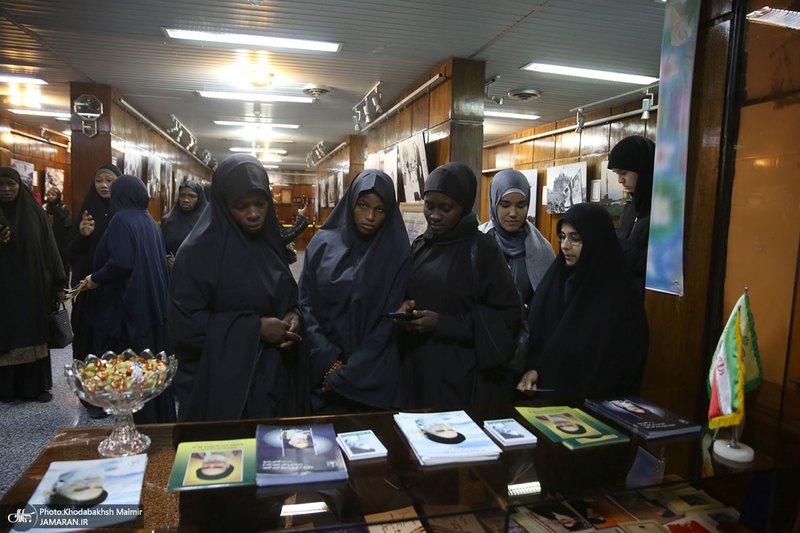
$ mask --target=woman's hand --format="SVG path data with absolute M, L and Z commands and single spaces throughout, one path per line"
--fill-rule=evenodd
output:
M 284 340 L 279 347 L 283 349 L 291 347 L 294 343 L 294 342 L 302 340 L 298 333 L 300 326 L 300 319 L 296 312 L 290 310 L 282 320 L 290 325 Z M 288 337 L 291 333 L 292 337 Z
M 91 275 L 88 275 L 84 280 L 86 284 L 86 289 L 94 289 L 100 286 L 99 285 L 99 284 L 94 282 L 92 279 Z
M 54 292 L 54 297 L 56 301 L 60 304 L 63 304 L 65 300 L 66 296 L 64 290 L 62 290 Z
M 261 339 L 268 344 L 277 344 L 282 345 L 290 341 L 296 342 L 301 340 L 300 336 L 289 330 L 292 326 L 288 321 L 282 320 L 272 317 L 262 317 L 261 320 L 262 325 L 261 330 Z
M 1 231 L 0 229 L 0 243 L 4 244 L 9 242 L 11 237 L 11 231 L 9 226 L 5 226 Z
M 416 304 L 414 300 L 405 300 L 397 311 L 405 313 L 412 312 L 415 318 L 413 319 L 395 319 L 395 323 L 402 329 L 408 331 L 412 331 L 420 333 L 426 333 L 435 331 L 438 321 L 438 313 L 426 310 L 419 311 L 415 310 Z
M 527 395 L 533 395 L 537 392 L 538 372 L 535 370 L 530 370 L 523 375 L 518 384 L 516 388 L 523 393 Z
M 174 255 L 171 253 L 166 256 L 166 260 L 169 271 L 171 271 L 174 265 L 175 259 Z
M 87 237 L 91 235 L 95 229 L 95 222 L 92 216 L 87 212 L 89 211 L 84 211 L 79 227 L 80 232 L 83 236 Z

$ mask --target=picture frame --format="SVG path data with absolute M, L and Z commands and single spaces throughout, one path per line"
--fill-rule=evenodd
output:
M 285 204 L 291 204 L 292 202 L 292 190 L 290 189 L 282 189 L 280 192 L 280 203 Z
M 404 224 L 408 233 L 410 243 L 425 232 L 427 228 L 427 222 L 423 211 L 424 203 L 416 203 L 400 202 L 398 206 L 402 215 Z

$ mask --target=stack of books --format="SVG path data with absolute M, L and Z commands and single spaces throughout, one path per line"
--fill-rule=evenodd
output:
M 349 460 L 358 460 L 376 458 L 381 458 L 387 455 L 387 450 L 377 437 L 372 430 L 363 430 L 354 432 L 342 433 L 337 434 L 336 440 L 343 451 Z
M 533 444 L 537 443 L 537 437 L 523 427 L 520 423 L 513 419 L 508 419 L 488 420 L 484 421 L 484 430 L 493 438 L 503 446 L 507 447 L 528 444 Z
M 635 434 L 646 439 L 651 439 L 696 433 L 701 430 L 701 426 L 680 417 L 676 414 L 640 398 L 634 397 L 622 397 L 606 400 L 600 400 L 586 399 L 586 407 L 609 419 Z
M 399 413 L 394 415 L 395 421 L 405 436 L 422 466 L 454 463 L 493 460 L 498 458 L 501 450 L 463 410 L 437 413 Z
M 520 414 L 537 429 L 554 442 L 562 442 L 564 446 L 571 450 L 616 443 L 629 442 L 629 437 L 618 432 L 609 426 L 588 415 L 581 410 L 563 406 L 537 408 L 527 407 L 516 407 Z
M 344 459 L 336 442 L 336 434 L 331 424 L 287 426 L 269 426 L 258 424 L 256 436 L 256 471 L 255 478 L 257 486 L 268 486 L 342 480 L 346 480 L 348 476 Z

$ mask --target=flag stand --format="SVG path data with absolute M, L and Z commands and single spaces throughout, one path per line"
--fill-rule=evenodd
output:
M 738 434 L 743 426 L 744 420 L 741 424 L 731 427 L 731 439 L 720 439 L 714 441 L 713 450 L 714 454 L 725 460 L 737 463 L 747 463 L 753 461 L 754 457 L 754 452 L 753 448 L 745 444 L 738 442 Z

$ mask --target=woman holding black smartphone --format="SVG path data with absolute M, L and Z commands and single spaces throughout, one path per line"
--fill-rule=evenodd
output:
M 369 169 L 356 176 L 338 204 L 309 244 L 300 281 L 300 303 L 306 325 L 306 340 L 310 354 L 311 403 L 314 413 L 330 414 L 379 409 L 389 409 L 400 405 L 398 383 L 400 360 L 396 343 L 394 322 L 386 314 L 397 309 L 402 302 L 407 283 L 410 263 L 410 250 L 407 233 L 396 201 L 393 180 L 383 172 Z
M 48 342 L 48 315 L 52 300 L 63 301 L 66 278 L 58 249 L 45 212 L 34 198 L 30 190 L 23 186 L 18 172 L 12 168 L 0 166 L 0 303 L 0 400 L 28 399 L 46 402 L 51 401 L 52 374 Z

